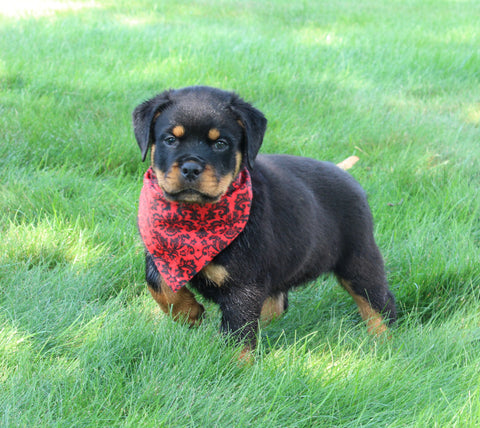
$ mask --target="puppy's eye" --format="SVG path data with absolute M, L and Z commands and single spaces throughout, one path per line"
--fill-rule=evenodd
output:
M 223 140 L 219 139 L 221 140 L 217 140 L 213 145 L 213 149 L 216 151 L 223 151 L 229 148 L 229 144 L 227 141 Z
M 177 144 L 177 140 L 176 138 L 172 136 L 168 136 L 163 140 L 165 145 L 172 147 L 176 145 Z

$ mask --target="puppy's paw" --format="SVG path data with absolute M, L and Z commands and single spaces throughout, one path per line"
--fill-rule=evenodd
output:
M 185 322 L 189 324 L 190 328 L 196 327 L 200 326 L 203 320 L 204 316 L 205 309 L 203 305 L 195 301 L 195 305 L 194 303 L 191 307 L 191 309 Z
M 237 356 L 237 364 L 241 367 L 249 367 L 253 365 L 255 361 L 255 359 L 254 352 L 250 346 L 246 346 L 242 348 Z
M 192 327 L 198 326 L 202 323 L 203 314 L 205 311 L 204 306 L 198 302 L 192 292 L 185 286 L 175 293 L 162 281 L 160 287 L 154 288 L 149 285 L 149 290 L 153 297 L 160 307 L 166 314 L 171 316 L 174 320 Z

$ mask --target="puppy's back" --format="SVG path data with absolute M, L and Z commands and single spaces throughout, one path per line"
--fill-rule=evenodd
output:
M 256 160 L 255 169 L 261 173 L 270 186 L 275 187 L 275 192 L 269 192 L 274 198 L 278 193 L 287 201 L 300 205 L 310 198 L 314 198 L 316 207 L 322 211 L 326 210 L 337 218 L 342 212 L 347 213 L 353 209 L 358 215 L 365 211 L 370 214 L 365 192 L 358 182 L 348 173 L 339 168 L 335 164 L 297 156 L 285 155 L 259 155 Z
M 257 261 L 265 266 L 271 265 L 273 281 L 298 285 L 315 278 L 322 273 L 334 270 L 343 255 L 358 245 L 371 245 L 373 237 L 372 230 L 372 220 L 365 193 L 361 187 L 350 175 L 333 164 L 300 157 L 285 155 L 259 155 L 256 160 L 252 173 L 254 188 L 254 201 L 252 207 L 252 228 L 248 233 L 250 242 L 255 242 L 262 250 L 257 253 Z

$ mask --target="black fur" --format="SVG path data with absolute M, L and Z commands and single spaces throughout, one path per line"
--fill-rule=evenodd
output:
M 253 200 L 250 217 L 245 229 L 232 244 L 217 256 L 213 262 L 224 267 L 229 275 L 221 286 L 215 285 L 199 273 L 190 282 L 202 295 L 218 304 L 222 311 L 222 329 L 254 345 L 257 324 L 265 299 L 287 293 L 289 289 L 313 280 L 325 272 L 333 272 L 342 280 L 348 282 L 354 295 L 364 298 L 376 312 L 381 313 L 391 322 L 396 318 L 394 298 L 387 285 L 382 258 L 373 236 L 372 218 L 365 193 L 357 182 L 347 173 L 332 164 L 305 158 L 283 155 L 257 155 L 266 127 L 266 121 L 263 114 L 234 94 L 207 87 L 194 87 L 175 91 L 168 91 L 138 106 L 133 115 L 135 134 L 144 159 L 150 144 L 156 144 L 155 162 L 163 172 L 172 161 L 161 147 L 161 135 L 155 135 L 173 117 L 178 121 L 192 125 L 193 133 L 198 136 L 203 135 L 213 126 L 227 130 L 231 139 L 227 160 L 211 153 L 203 146 L 190 142 L 186 146 L 193 156 L 204 158 L 222 173 L 234 166 L 232 159 L 237 151 L 242 153 L 244 163 L 251 172 L 253 187 Z M 155 267 L 147 253 L 148 283 L 155 288 Z M 151 122 L 160 109 L 160 124 Z

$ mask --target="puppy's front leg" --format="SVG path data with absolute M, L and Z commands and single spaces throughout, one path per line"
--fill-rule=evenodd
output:
M 155 300 L 164 312 L 172 316 L 174 320 L 189 324 L 191 326 L 200 325 L 204 308 L 201 304 L 197 302 L 194 295 L 186 286 L 175 292 L 165 283 L 155 266 L 151 257 L 147 252 L 146 259 L 146 277 L 149 290 Z
M 187 287 L 183 287 L 175 293 L 167 286 L 163 280 L 160 280 L 159 287 L 154 288 L 149 285 L 148 288 L 153 297 L 163 311 L 167 314 L 171 314 L 174 320 L 189 324 L 192 327 L 196 325 L 200 325 L 202 320 L 202 315 L 204 311 L 204 306 L 197 302 L 192 292 Z
M 217 302 L 222 312 L 221 331 L 231 336 L 239 343 L 244 343 L 247 349 L 254 349 L 256 345 L 258 328 L 263 299 L 258 291 L 250 287 L 233 287 L 227 290 L 222 288 L 223 293 Z

